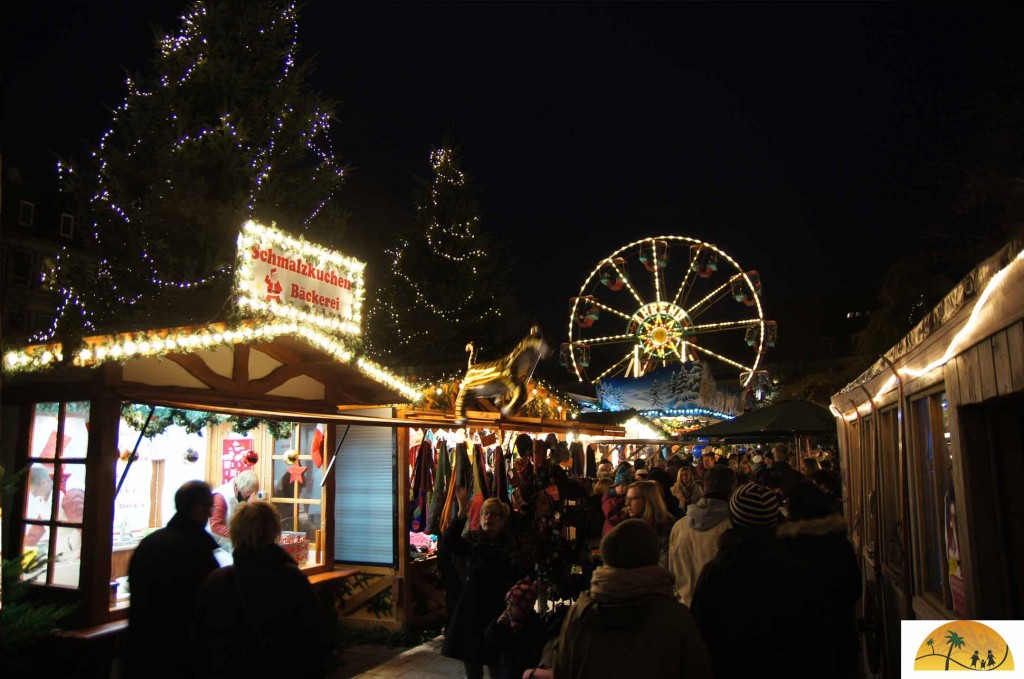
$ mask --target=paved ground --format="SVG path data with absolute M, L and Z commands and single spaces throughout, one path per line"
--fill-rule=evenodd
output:
M 344 661 L 342 666 L 331 675 L 331 679 L 384 679 L 393 677 L 435 679 L 463 679 L 464 675 L 461 661 L 446 658 L 440 655 L 440 648 L 444 637 L 438 637 L 422 645 L 410 648 L 394 648 L 372 645 L 359 645 L 346 648 L 343 655 Z

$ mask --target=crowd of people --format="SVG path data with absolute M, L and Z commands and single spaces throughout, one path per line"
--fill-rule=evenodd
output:
M 585 679 L 628 676 L 732 679 L 759 675 L 768 667 L 795 677 L 856 677 L 860 655 L 854 607 L 861 594 L 861 577 L 841 509 L 836 472 L 817 458 L 794 467 L 786 445 L 767 452 L 662 456 L 618 462 L 603 460 L 577 470 L 572 461 L 580 456 L 554 441 L 547 447 L 520 450 L 504 493 L 471 494 L 471 483 L 452 483 L 453 506 L 439 542 L 439 561 L 451 569 L 443 654 L 463 661 L 466 678 L 537 679 Z M 303 670 L 313 676 L 331 665 L 331 611 L 319 605 L 307 578 L 280 544 L 281 516 L 271 503 L 255 500 L 250 478 L 215 489 L 195 480 L 176 491 L 174 518 L 139 544 L 129 567 L 131 602 L 125 676 L 209 677 L 268 676 L 293 672 L 293 640 L 302 639 Z M 571 554 L 563 579 L 551 565 Z M 231 565 L 220 566 L 216 553 L 231 549 Z M 179 652 L 166 654 L 166 642 L 181 639 Z M 499 472 L 489 477 L 490 484 L 504 484 Z M 538 605 L 539 597 L 562 605 Z M 594 478 L 576 471 L 594 469 Z
M 579 487 L 591 487 L 573 526 L 581 569 L 588 577 L 580 591 L 559 594 L 567 603 L 541 616 L 534 603 L 545 584 L 540 562 L 517 558 L 545 524 L 527 502 L 512 508 L 495 498 L 486 499 L 478 527 L 467 529 L 468 490 L 457 488 L 459 515 L 449 524 L 440 544 L 458 563 L 459 578 L 442 653 L 464 661 L 467 679 L 482 677 L 486 666 L 490 676 L 506 679 L 583 678 L 622 676 L 735 678 L 755 676 L 772 667 L 793 677 L 856 677 L 860 668 L 855 606 L 861 595 L 861 576 L 842 512 L 838 478 L 829 455 L 814 455 L 794 466 L 788 446 L 780 445 L 768 451 L 704 452 L 703 456 L 681 455 L 596 464 L 596 479 L 580 478 L 554 445 L 537 471 L 528 459 L 512 477 L 533 481 L 546 505 L 552 498 L 579 497 Z M 571 515 L 569 502 L 553 513 Z

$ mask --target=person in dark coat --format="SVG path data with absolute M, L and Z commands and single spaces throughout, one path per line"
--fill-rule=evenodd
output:
M 774 668 L 788 678 L 826 679 L 834 677 L 830 621 L 825 593 L 816 572 L 784 550 L 775 532 L 780 510 L 778 494 L 755 483 L 749 483 L 734 490 L 729 503 L 729 514 L 733 527 L 722 534 L 717 554 L 703 569 L 694 588 L 691 609 L 710 651 L 716 679 L 739 679 L 762 676 L 767 668 Z M 782 641 L 779 635 L 788 630 L 814 630 L 814 642 L 796 648 Z M 764 575 L 769 579 L 753 593 L 741 585 L 752 574 Z
M 798 470 L 792 467 L 790 463 L 792 457 L 788 447 L 782 443 L 774 447 L 773 452 L 775 461 L 771 469 L 772 473 L 779 479 L 782 494 L 786 496 L 794 485 L 805 481 L 804 475 Z
M 658 535 L 650 525 L 638 519 L 629 519 L 620 523 L 601 540 L 603 565 L 594 571 L 589 588 L 571 607 L 563 623 L 554 652 L 552 672 L 555 679 L 586 679 L 597 677 L 660 679 L 712 679 L 711 664 L 707 647 L 688 608 L 674 599 L 672 574 L 658 565 L 660 547 Z
M 230 537 L 233 547 L 233 565 L 218 569 L 208 576 L 198 594 L 192 638 L 196 653 L 196 676 L 214 678 L 290 676 L 300 669 L 303 676 L 320 677 L 330 669 L 331 631 L 316 599 L 311 585 L 290 554 L 277 543 L 281 533 L 281 519 L 276 507 L 265 501 L 241 503 L 233 512 L 230 524 Z
M 833 658 L 837 676 L 843 679 L 859 676 L 859 640 L 856 624 L 856 603 L 862 595 L 861 576 L 853 546 L 847 537 L 847 524 L 841 515 L 833 513 L 830 499 L 813 484 L 798 484 L 791 489 L 787 504 L 790 519 L 779 527 L 778 534 L 784 547 L 788 552 L 815 571 L 827 591 L 832 630 Z
M 468 489 L 460 487 L 455 490 L 459 504 L 459 513 L 452 520 L 444 534 L 446 548 L 454 554 L 464 556 L 463 586 L 444 638 L 442 655 L 463 661 L 467 679 L 481 679 L 485 664 L 492 678 L 498 677 L 498 650 L 486 641 L 483 634 L 486 627 L 503 612 L 505 595 L 520 576 L 511 558 L 511 547 L 505 531 L 511 508 L 496 498 L 490 498 L 483 503 L 480 516 L 480 530 L 472 531 L 464 537 L 462 533 L 467 520 L 470 502 Z
M 219 566 L 213 554 L 218 544 L 204 528 L 211 515 L 213 503 L 211 486 L 201 481 L 189 481 L 179 488 L 174 497 L 176 512 L 167 525 L 144 538 L 135 550 L 129 565 L 129 587 L 131 598 L 125 665 L 125 677 L 187 677 L 192 675 L 194 667 L 187 643 L 179 643 L 190 628 L 197 593 L 205 578 Z M 174 652 L 168 652 L 168 642 L 175 639 L 180 641 L 174 645 Z

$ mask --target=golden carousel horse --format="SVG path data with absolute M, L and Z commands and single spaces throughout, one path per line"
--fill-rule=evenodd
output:
M 474 354 L 471 344 L 466 347 L 470 354 L 469 365 L 456 400 L 455 411 L 455 423 L 461 425 L 466 423 L 465 400 L 468 394 L 480 398 L 489 398 L 498 397 L 496 402 L 501 408 L 502 415 L 507 416 L 518 410 L 527 400 L 527 385 L 540 359 L 550 356 L 552 352 L 551 347 L 544 341 L 539 326 L 534 326 L 528 335 L 505 357 L 485 363 L 473 363 Z

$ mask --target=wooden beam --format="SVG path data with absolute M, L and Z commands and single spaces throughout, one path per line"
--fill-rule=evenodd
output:
M 300 363 L 298 364 L 287 364 L 276 368 L 270 373 L 264 377 L 253 381 L 248 384 L 249 389 L 255 392 L 264 394 L 284 384 L 293 378 L 308 374 L 307 367 Z
M 343 615 L 348 615 L 364 605 L 375 596 L 392 586 L 393 576 L 384 575 L 377 580 L 369 584 L 363 589 L 356 593 L 351 597 L 345 600 L 341 613 Z
M 293 364 L 300 363 L 302 359 L 300 355 L 286 348 L 280 346 L 280 343 L 268 342 L 260 344 L 254 344 L 253 348 L 264 353 L 273 359 L 283 364 Z
M 181 366 L 191 375 L 212 389 L 231 392 L 237 390 L 237 385 L 233 380 L 222 376 L 213 371 L 200 357 L 194 354 L 183 354 L 171 353 L 166 355 L 167 359 Z

